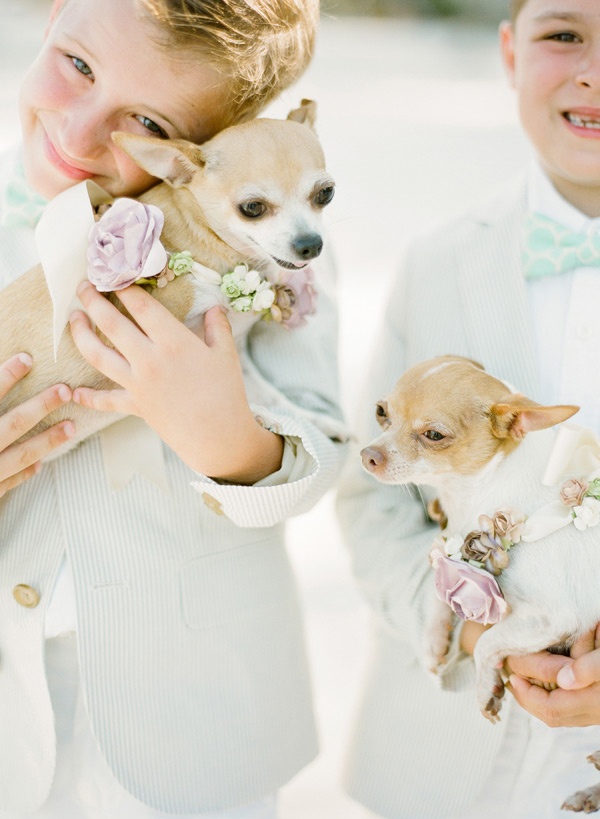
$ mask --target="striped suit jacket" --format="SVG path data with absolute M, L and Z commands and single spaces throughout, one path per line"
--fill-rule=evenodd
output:
M 345 771 L 346 788 L 353 797 L 387 819 L 442 819 L 458 814 L 469 805 L 493 768 L 507 719 L 494 726 L 482 718 L 475 703 L 473 661 L 456 651 L 441 680 L 434 681 L 423 669 L 423 628 L 434 590 L 427 556 L 436 530 L 425 518 L 422 501 L 402 488 L 379 484 L 361 468 L 357 451 L 349 457 L 338 500 L 339 517 L 351 552 L 355 574 L 375 615 L 371 662 Z M 518 180 L 469 215 L 413 242 L 389 299 L 384 325 L 371 369 L 358 424 L 360 446 L 378 434 L 372 406 L 389 392 L 406 367 L 439 354 L 459 354 L 475 359 L 496 376 L 506 380 L 535 399 L 538 379 L 525 289 L 520 260 L 520 239 L 526 200 L 524 180 Z M 506 698 L 504 716 L 508 714 L 511 698 Z
M 104 472 L 98 435 L 44 467 L 39 475 L 1 498 L 0 502 L 0 810 L 31 812 L 44 802 L 54 777 L 55 751 L 53 716 L 44 673 L 44 618 L 63 555 L 67 554 L 74 578 L 78 624 L 78 648 L 87 710 L 101 751 L 118 780 L 139 800 L 166 813 L 200 813 L 254 801 L 280 787 L 315 755 L 317 748 L 298 592 L 284 545 L 284 519 L 309 509 L 331 485 L 341 464 L 342 449 L 302 416 L 272 408 L 271 417 L 306 466 L 296 479 L 282 485 L 229 486 L 195 475 L 163 445 L 169 487 L 166 493 L 138 475 L 117 493 L 109 488 Z M 326 285 L 333 272 L 322 266 L 315 277 L 321 280 L 318 311 L 306 327 L 287 333 L 267 324 L 253 329 L 250 345 L 253 359 L 264 375 L 298 405 L 337 418 L 336 325 L 334 301 Z M 31 229 L 0 229 L 0 271 L 2 286 L 36 260 Z M 26 607 L 14 587 L 28 585 L 39 595 L 39 606 Z M 202 495 L 190 484 L 198 481 Z

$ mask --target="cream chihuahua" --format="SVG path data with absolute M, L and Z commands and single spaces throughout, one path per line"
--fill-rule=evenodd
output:
M 226 129 L 201 146 L 181 140 L 161 140 L 121 133 L 112 135 L 119 146 L 150 174 L 163 181 L 138 198 L 143 202 L 160 207 L 166 218 L 161 240 L 168 251 L 190 251 L 194 260 L 223 276 L 241 262 L 274 277 L 305 266 L 319 255 L 323 245 L 321 223 L 322 210 L 334 196 L 334 182 L 326 170 L 323 151 L 313 129 L 316 107 L 314 102 L 306 99 L 283 120 L 260 118 Z M 0 299 L 0 362 L 18 351 L 28 351 L 34 359 L 33 369 L 0 403 L 1 415 L 49 385 L 64 382 L 73 388 L 83 385 L 103 390 L 115 385 L 83 361 L 67 329 L 64 333 L 54 362 L 52 332 L 52 307 L 41 266 L 36 266 L 3 290 Z M 199 330 L 205 310 L 225 300 L 218 286 L 200 283 L 195 277 L 186 275 L 152 291 L 154 296 L 191 329 Z M 66 417 L 75 421 L 77 433 L 72 445 L 116 420 L 113 414 L 98 413 L 71 403 L 51 414 L 24 438 Z M 266 405 L 273 400 L 275 391 L 259 375 L 244 354 L 244 340 L 253 321 L 252 314 L 228 312 L 246 372 L 256 391 L 248 397 Z
M 573 526 L 575 500 L 568 505 L 560 496 L 560 485 L 546 485 L 542 478 L 557 435 L 549 428 L 573 416 L 578 406 L 540 406 L 485 372 L 480 365 L 462 357 L 444 356 L 418 364 L 405 372 L 388 398 L 377 404 L 376 415 L 383 432 L 361 452 L 363 465 L 376 479 L 389 484 L 410 484 L 433 487 L 445 516 L 444 543 L 462 544 L 481 534 L 483 514 L 489 522 L 501 510 L 510 510 L 523 536 L 516 536 L 509 555 L 503 548 L 497 549 L 498 560 L 494 562 L 494 543 L 484 537 L 481 560 L 496 576 L 507 607 L 503 617 L 480 636 L 474 652 L 478 702 L 483 714 L 493 722 L 497 721 L 505 686 L 499 670 L 507 656 L 528 654 L 550 648 L 566 651 L 578 637 L 595 628 L 600 619 L 600 598 L 597 579 L 600 574 L 600 527 Z M 451 609 L 438 599 L 430 626 L 431 658 L 435 667 L 444 661 L 452 620 Z M 562 807 L 572 810 L 591 812 L 600 808 L 600 786 L 576 793 Z M 553 531 L 548 522 L 555 510 L 568 523 Z M 585 482 L 570 482 L 571 496 L 584 493 Z M 600 769 L 600 752 L 589 758 Z M 586 477 L 566 474 L 562 480 Z

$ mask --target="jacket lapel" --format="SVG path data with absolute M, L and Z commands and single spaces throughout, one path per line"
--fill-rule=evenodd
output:
M 470 252 L 455 260 L 459 270 L 459 286 L 464 309 L 465 332 L 471 349 L 481 350 L 485 359 L 481 363 L 496 376 L 510 382 L 516 389 L 534 397 L 539 392 L 536 354 L 529 307 L 521 261 L 521 234 L 526 205 L 525 187 L 523 183 L 518 194 L 496 201 L 493 209 L 476 215 L 471 224 L 472 235 L 469 242 Z

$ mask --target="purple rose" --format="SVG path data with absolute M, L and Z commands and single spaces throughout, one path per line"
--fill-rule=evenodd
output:
M 271 308 L 271 312 L 274 318 L 289 329 L 294 329 L 305 323 L 307 315 L 313 314 L 316 309 L 317 294 L 313 284 L 314 276 L 311 268 L 307 267 L 290 272 L 287 277 L 285 283 L 275 286 L 275 301 Z
M 508 610 L 508 606 L 494 577 L 487 572 L 462 561 L 449 559 L 440 550 L 434 550 L 431 555 L 437 596 L 448 605 L 461 619 L 474 621 L 483 624 L 493 624 L 499 622 Z
M 95 224 L 90 233 L 90 243 L 88 249 L 88 278 L 100 292 L 109 292 L 123 289 L 141 278 L 149 278 L 157 276 L 164 268 L 168 261 L 166 252 L 160 240 L 160 236 L 164 222 L 164 215 L 158 207 L 144 204 L 130 198 L 118 198 Z

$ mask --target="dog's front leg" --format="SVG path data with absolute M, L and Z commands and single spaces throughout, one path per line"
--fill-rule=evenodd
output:
M 533 616 L 529 610 L 527 618 L 518 616 L 513 612 L 480 636 L 475 647 L 474 656 L 476 667 L 476 682 L 478 703 L 483 715 L 493 723 L 498 722 L 504 691 L 504 684 L 500 671 L 507 656 L 531 654 L 560 643 L 564 637 L 564 630 L 558 633 L 555 626 L 551 631 L 545 617 Z
M 453 615 L 451 610 L 445 603 L 434 597 L 431 604 L 426 632 L 425 661 L 426 668 L 433 674 L 438 674 L 441 668 L 445 664 L 450 644 L 453 622 Z

